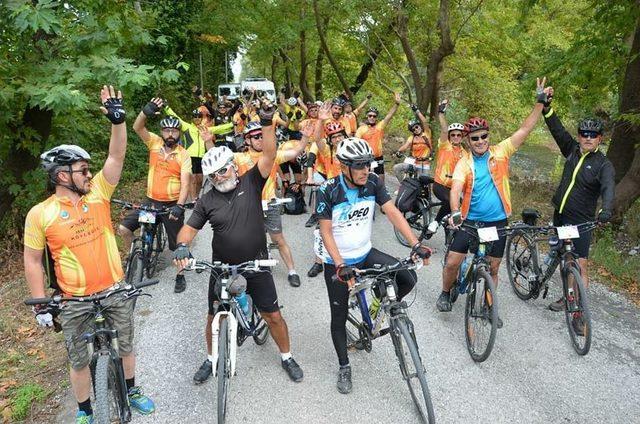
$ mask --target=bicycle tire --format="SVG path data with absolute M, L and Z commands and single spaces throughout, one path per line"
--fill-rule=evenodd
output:
M 130 256 L 127 263 L 127 268 L 126 281 L 130 284 L 135 284 L 141 282 L 143 278 L 144 274 L 143 253 L 141 249 L 136 249 Z
M 468 351 L 472 359 L 476 362 L 483 362 L 489 357 L 495 342 L 497 327 L 498 311 L 495 294 L 495 288 L 491 277 L 485 269 L 479 268 L 476 273 L 467 296 L 465 310 L 465 337 Z M 476 342 L 479 334 L 479 330 L 484 330 L 490 327 L 490 331 L 486 343 L 480 344 Z M 482 297 L 478 297 L 478 293 L 482 293 Z M 470 322 L 473 318 L 474 322 Z
M 574 349 L 578 355 L 584 356 L 589 352 L 592 340 L 592 329 L 590 311 L 588 305 L 588 299 L 582 278 L 579 269 L 574 265 L 571 264 L 566 266 L 562 274 L 563 290 L 565 298 L 565 320 Z M 578 313 L 582 317 L 582 329 L 584 336 L 578 335 L 573 325 L 573 320 L 578 318 Z M 568 293 L 569 285 L 573 283 L 573 298 L 571 301 Z
M 256 345 L 264 345 L 269 335 L 269 329 L 266 323 L 257 310 L 254 305 L 253 316 L 253 323 L 258 323 L 254 332 L 253 337 L 254 341 Z
M 218 424 L 223 424 L 226 418 L 227 398 L 229 386 L 230 374 L 230 364 L 228 338 L 228 321 L 223 318 L 220 322 L 218 345 L 217 379 L 217 419 Z
M 406 219 L 410 226 L 414 230 L 414 234 L 418 237 L 423 230 L 425 228 L 429 225 L 431 216 L 430 213 L 430 208 L 427 207 L 421 202 L 419 210 L 417 213 L 411 211 L 403 213 L 404 218 Z M 406 247 L 412 247 L 409 243 L 394 225 L 394 233 L 399 243 Z
M 151 244 L 147 246 L 148 255 L 148 259 L 146 268 L 146 275 L 149 279 L 154 277 L 156 273 L 157 269 L 159 256 L 161 252 L 158 249 L 158 237 L 162 238 L 162 230 L 159 228 L 163 228 L 161 223 L 156 226 L 155 233 L 151 242 Z
M 123 393 L 115 363 L 110 355 L 106 354 L 102 354 L 97 357 L 95 368 L 93 381 L 95 402 L 93 415 L 95 424 L 109 424 L 115 422 L 128 422 L 126 411 L 128 407 L 127 399 L 123 399 Z
M 506 245 L 506 265 L 509 280 L 513 290 L 517 297 L 525 301 L 531 299 L 535 294 L 535 289 L 525 274 L 533 272 L 540 277 L 537 260 L 537 250 L 531 237 L 524 231 L 515 231 L 507 238 Z M 520 244 L 524 241 L 524 245 Z
M 392 338 L 396 348 L 396 353 L 402 375 L 407 383 L 414 404 L 418 410 L 422 421 L 429 424 L 435 423 L 435 415 L 426 376 L 426 372 L 420 356 L 413 329 L 413 325 L 407 316 L 394 319 L 392 324 L 397 331 L 396 336 Z

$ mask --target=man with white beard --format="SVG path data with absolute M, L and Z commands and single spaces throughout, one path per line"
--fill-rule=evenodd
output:
M 255 166 L 240 177 L 231 150 L 223 146 L 210 149 L 202 159 L 203 175 L 211 181 L 213 188 L 199 199 L 191 216 L 178 235 L 178 247 L 174 253 L 174 260 L 179 270 L 186 266 L 190 256 L 189 245 L 199 230 L 209 221 L 214 233 L 212 241 L 212 260 L 230 264 L 236 264 L 268 257 L 262 205 L 262 193 L 264 186 L 272 171 L 276 155 L 276 139 L 272 120 L 276 108 L 265 103 L 259 111 L 263 134 L 263 152 Z M 242 273 L 247 281 L 247 291 L 265 321 L 280 352 L 282 366 L 293 381 L 298 382 L 303 379 L 303 372 L 290 353 L 290 344 L 287 325 L 280 312 L 274 280 L 269 271 Z M 208 358 L 194 375 L 194 383 L 201 384 L 212 375 L 212 335 L 211 326 L 215 313 L 214 303 L 217 299 L 214 290 L 216 279 L 212 274 L 209 284 L 208 302 L 209 306 L 205 332 Z

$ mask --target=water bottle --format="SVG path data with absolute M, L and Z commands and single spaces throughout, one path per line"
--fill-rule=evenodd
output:
M 471 263 L 471 259 L 467 255 L 461 265 L 459 272 L 458 279 L 459 293 L 463 293 L 465 288 L 465 283 L 464 281 L 468 271 Z
M 245 315 L 245 316 L 249 317 L 250 313 L 249 303 L 248 298 L 245 291 L 243 291 L 243 292 L 235 296 L 237 302 Z

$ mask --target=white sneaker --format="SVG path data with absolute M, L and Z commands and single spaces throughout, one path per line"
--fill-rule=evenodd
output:
M 428 228 L 427 228 L 429 232 L 434 233 L 436 232 L 439 226 L 439 223 L 436 221 L 432 221 L 428 226 Z

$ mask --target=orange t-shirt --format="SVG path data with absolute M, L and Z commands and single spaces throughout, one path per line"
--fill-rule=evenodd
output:
M 431 149 L 431 143 L 426 137 L 422 135 L 414 136 L 413 135 L 408 137 L 407 141 L 411 143 L 411 157 L 415 158 L 418 162 L 426 162 L 430 161 Z
M 173 151 L 166 153 L 163 139 L 155 134 L 150 133 L 150 137 L 145 142 L 149 150 L 149 169 L 147 181 L 147 197 L 154 200 L 166 202 L 178 200 L 181 186 L 181 175 L 182 171 L 187 171 L 191 174 L 191 159 L 189 154 L 181 145 L 176 145 Z
M 316 156 L 316 171 L 320 173 L 325 174 L 327 179 L 331 179 L 341 174 L 341 170 L 340 163 L 335 156 L 336 150 L 334 147 L 333 151 L 325 141 L 324 148 L 320 149 L 318 145 L 314 142 L 309 152 L 312 153 Z
M 283 151 L 277 150 L 276 157 L 273 167 L 262 191 L 262 200 L 268 201 L 276 197 L 276 188 L 277 170 L 279 169 L 279 165 L 285 162 L 285 156 Z M 238 175 L 241 176 L 252 168 L 257 165 L 258 160 L 263 153 L 251 150 L 250 150 L 248 152 L 236 153 L 234 155 L 234 161 L 238 169 Z
M 366 124 L 361 125 L 356 132 L 356 137 L 366 140 L 369 144 L 373 151 L 374 157 L 378 158 L 383 156 L 383 152 L 382 143 L 384 136 L 384 130 L 385 126 L 384 121 L 379 121 L 375 126 L 371 126 Z
M 438 145 L 438 149 L 436 161 L 436 168 L 434 176 L 435 182 L 444 186 L 450 188 L 452 184 L 452 178 L 455 167 L 458 162 L 466 152 L 461 146 L 454 146 L 448 141 L 440 141 Z
M 357 120 L 355 114 L 352 112 L 348 113 L 344 113 L 344 119 L 345 119 L 349 122 L 350 130 L 351 131 L 347 132 L 348 136 L 353 136 L 357 128 Z
M 91 179 L 91 190 L 74 205 L 68 197 L 59 197 L 54 194 L 31 209 L 26 218 L 24 236 L 24 245 L 35 250 L 43 250 L 47 246 L 54 261 L 54 271 L 61 290 L 66 294 L 74 296 L 86 296 L 105 290 L 124 278 L 121 262 L 111 221 L 110 200 L 116 186 L 109 184 L 100 171 Z

